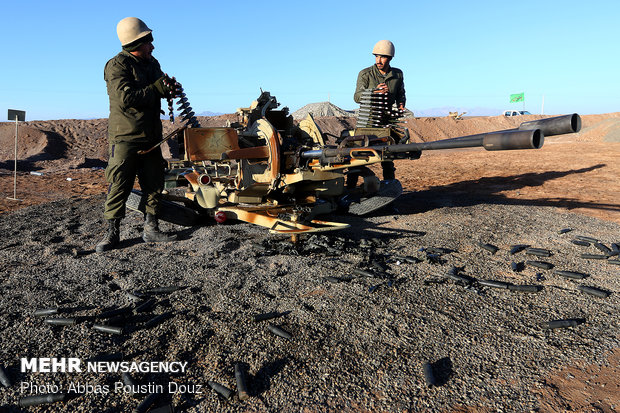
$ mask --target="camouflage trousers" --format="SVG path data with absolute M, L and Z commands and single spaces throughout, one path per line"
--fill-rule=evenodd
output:
M 125 142 L 109 144 L 109 159 L 105 174 L 106 180 L 109 184 L 106 202 L 104 208 L 104 218 L 108 220 L 118 218 L 123 218 L 125 214 L 125 205 L 137 177 L 141 189 L 146 198 L 146 213 L 157 215 L 160 195 L 164 184 L 164 174 L 165 162 L 162 156 L 160 147 L 144 155 L 139 155 L 137 151 L 149 148 L 152 144 Z

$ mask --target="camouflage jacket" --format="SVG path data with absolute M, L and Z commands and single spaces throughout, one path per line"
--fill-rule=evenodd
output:
M 389 103 L 392 104 L 395 102 L 398 104 L 402 103 L 405 104 L 406 100 L 403 72 L 399 69 L 392 67 L 391 66 L 389 72 L 383 75 L 376 66 L 375 64 L 370 67 L 366 68 L 359 72 L 354 99 L 355 102 L 359 103 L 364 89 L 374 88 L 381 83 L 386 83 L 388 89 Z
M 110 114 L 108 124 L 108 138 L 111 143 L 126 142 L 155 142 L 162 139 L 162 124 L 160 119 L 161 99 L 152 84 L 163 75 L 158 61 L 153 58 L 149 61 L 143 61 L 123 50 L 117 55 L 106 63 L 104 73 L 110 105 Z

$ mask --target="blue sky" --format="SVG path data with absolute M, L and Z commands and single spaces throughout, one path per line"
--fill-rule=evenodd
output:
M 379 39 L 391 39 L 397 47 L 392 65 L 404 70 L 408 108 L 415 112 L 437 107 L 484 108 L 495 111 L 524 108 L 522 103 L 509 103 L 509 94 L 525 92 L 525 109 L 540 114 L 544 95 L 544 114 L 580 113 L 584 114 L 620 112 L 620 53 L 619 38 L 620 0 L 562 1 L 549 0 L 481 1 L 401 1 L 384 3 L 375 1 L 184 1 L 31 1 L 3 3 L 0 30 L 4 51 L 0 74 L 0 116 L 6 117 L 7 109 L 27 110 L 27 120 L 108 117 L 108 103 L 102 71 L 106 62 L 121 50 L 115 27 L 120 18 L 138 16 L 153 30 L 155 54 L 165 72 L 176 77 L 183 85 L 194 110 L 232 113 L 239 107 L 246 107 L 264 90 L 268 90 L 293 111 L 309 103 L 329 100 L 343 109 L 354 109 L 353 94 L 358 71 L 373 64 L 372 47 Z

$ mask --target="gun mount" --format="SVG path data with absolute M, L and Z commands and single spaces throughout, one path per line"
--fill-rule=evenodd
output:
M 398 180 L 381 181 L 366 167 L 386 160 L 419 158 L 422 151 L 474 147 L 482 147 L 488 150 L 540 149 L 546 136 L 578 132 L 582 124 L 579 115 L 575 114 L 527 122 L 514 129 L 421 143 L 408 143 L 408 131 L 397 124 L 379 128 L 365 127 L 345 131 L 338 137 L 325 135 L 319 128 L 310 114 L 296 126 L 286 107 L 280 110 L 278 101 L 266 91 L 249 107 L 237 110 L 239 120 L 226 127 L 201 127 L 181 128 L 176 132 L 180 151 L 179 160 L 169 161 L 165 188 L 186 187 L 184 207 L 192 212 L 182 214 L 182 220 L 177 213 L 162 214 L 162 218 L 184 225 L 190 225 L 199 222 L 201 217 L 210 217 L 221 223 L 230 218 L 268 227 L 271 232 L 293 234 L 341 229 L 349 225 L 321 220 L 316 217 L 338 211 L 347 211 L 359 215 L 373 211 L 390 203 L 403 192 Z M 344 184 L 347 173 L 364 169 L 362 185 L 350 189 Z M 139 202 L 129 202 L 134 208 L 139 209 Z

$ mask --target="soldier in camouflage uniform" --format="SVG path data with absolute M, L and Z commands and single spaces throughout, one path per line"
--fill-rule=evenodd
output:
M 390 66 L 390 62 L 394 55 L 395 49 L 393 43 L 387 40 L 380 40 L 374 47 L 372 52 L 375 57 L 375 64 L 370 67 L 364 69 L 359 72 L 354 97 L 355 102 L 360 103 L 362 92 L 366 89 L 375 89 L 374 93 L 387 94 L 388 98 L 388 103 L 391 107 L 394 103 L 399 109 L 404 110 L 406 101 L 403 72 L 399 69 Z M 386 161 L 381 163 L 383 171 L 383 175 L 384 179 L 395 179 L 395 170 L 393 161 Z M 353 188 L 357 180 L 356 174 L 351 174 L 346 185 Z
M 138 151 L 150 148 L 162 139 L 162 126 L 160 118 L 162 98 L 174 97 L 174 88 L 164 75 L 157 60 L 152 57 L 153 46 L 152 32 L 143 21 L 134 17 L 129 17 L 120 21 L 117 26 L 117 33 L 123 49 L 120 53 L 106 63 L 104 73 L 110 104 L 110 112 L 108 129 L 109 151 L 109 159 L 105 174 L 109 187 L 103 216 L 108 222 L 108 231 L 104 238 L 96 247 L 97 253 L 115 248 L 120 240 L 120 221 L 125 215 L 125 204 L 130 194 L 137 175 L 142 192 L 146 197 L 146 214 L 143 236 L 144 242 L 164 242 L 176 240 L 176 235 L 168 235 L 159 231 L 157 216 L 160 196 L 163 187 L 165 162 L 159 148 L 144 155 L 138 155 Z

